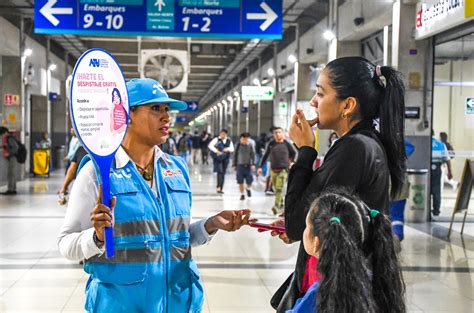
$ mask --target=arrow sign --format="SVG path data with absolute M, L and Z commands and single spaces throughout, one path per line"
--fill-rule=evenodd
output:
M 185 102 L 187 103 L 187 109 L 183 111 L 197 112 L 195 111 L 197 111 L 199 107 L 199 103 L 196 101 L 189 101 Z
M 278 17 L 278 15 L 264 2 L 260 4 L 260 7 L 266 12 L 264 13 L 247 13 L 247 19 L 250 20 L 265 20 L 265 22 L 260 25 L 260 30 L 265 31 Z
M 468 98 L 467 103 L 468 107 L 473 108 L 474 108 L 474 98 Z
M 55 26 L 56 26 L 61 22 L 53 15 L 56 14 L 65 14 L 69 15 L 74 13 L 72 8 L 54 8 L 52 7 L 56 4 L 57 0 L 49 0 L 40 10 L 39 12 L 50 22 Z

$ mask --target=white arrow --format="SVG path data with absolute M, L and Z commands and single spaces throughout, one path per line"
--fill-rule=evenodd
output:
M 194 101 L 190 106 L 192 110 L 196 110 L 198 107 L 198 106 Z
M 265 20 L 265 22 L 264 23 L 260 25 L 260 30 L 264 31 L 277 19 L 278 15 L 264 2 L 260 4 L 260 7 L 266 12 L 264 13 L 247 13 L 247 19 L 252 20 Z
M 472 98 L 467 101 L 467 105 L 471 108 L 474 108 L 474 98 Z
M 73 9 L 71 8 L 53 8 L 53 7 L 57 2 L 57 0 L 49 0 L 40 10 L 39 12 L 55 26 L 56 26 L 61 22 L 53 15 L 56 14 L 73 14 Z

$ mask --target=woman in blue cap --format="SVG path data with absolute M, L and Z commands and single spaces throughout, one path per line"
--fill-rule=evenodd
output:
M 111 196 L 111 209 L 100 203 L 101 193 L 93 163 L 89 162 L 81 169 L 71 192 L 67 213 L 58 238 L 60 251 L 67 259 L 84 261 L 84 269 L 90 276 L 86 289 L 86 300 L 85 309 L 89 312 L 201 312 L 203 300 L 203 289 L 198 271 L 191 255 L 191 246 L 202 245 L 210 241 L 217 230 L 234 231 L 249 222 L 250 210 L 222 211 L 218 215 L 190 224 L 191 194 L 189 174 L 185 163 L 182 159 L 164 153 L 157 147 L 166 140 L 170 124 L 168 109 L 181 110 L 186 108 L 186 103 L 169 98 L 162 85 L 153 79 L 132 79 L 127 85 L 131 110 L 128 131 L 116 155 L 110 174 Z M 109 259 L 105 257 L 103 229 L 110 226 L 114 228 L 115 257 Z

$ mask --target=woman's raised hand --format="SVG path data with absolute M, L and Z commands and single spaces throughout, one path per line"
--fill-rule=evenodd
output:
M 308 121 L 305 116 L 301 109 L 297 109 L 295 114 L 293 115 L 291 124 L 289 128 L 289 134 L 291 139 L 299 149 L 304 146 L 314 147 L 315 137 L 313 132 L 312 127 L 319 122 L 318 118 Z

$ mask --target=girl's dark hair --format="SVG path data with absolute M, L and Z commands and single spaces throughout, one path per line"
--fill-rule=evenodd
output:
M 405 287 L 395 251 L 391 231 L 391 225 L 387 218 L 379 212 L 375 218 L 371 218 L 369 209 L 364 203 L 355 197 L 342 191 L 325 193 L 314 201 L 308 214 L 312 235 L 319 237 L 320 244 L 318 270 L 323 277 L 317 292 L 317 312 L 333 313 L 362 313 L 373 312 L 402 313 L 406 312 L 404 295 Z
M 397 195 L 403 184 L 406 166 L 405 164 L 406 158 L 404 146 L 404 125 L 405 89 L 401 73 L 388 66 L 381 66 L 379 74 L 375 65 L 361 57 L 343 57 L 328 63 L 326 67 L 331 85 L 336 90 L 337 98 L 342 100 L 352 96 L 356 99 L 358 106 L 358 119 L 371 121 L 379 118 L 380 126 L 380 132 L 379 136 L 386 152 L 391 179 L 391 196 Z

